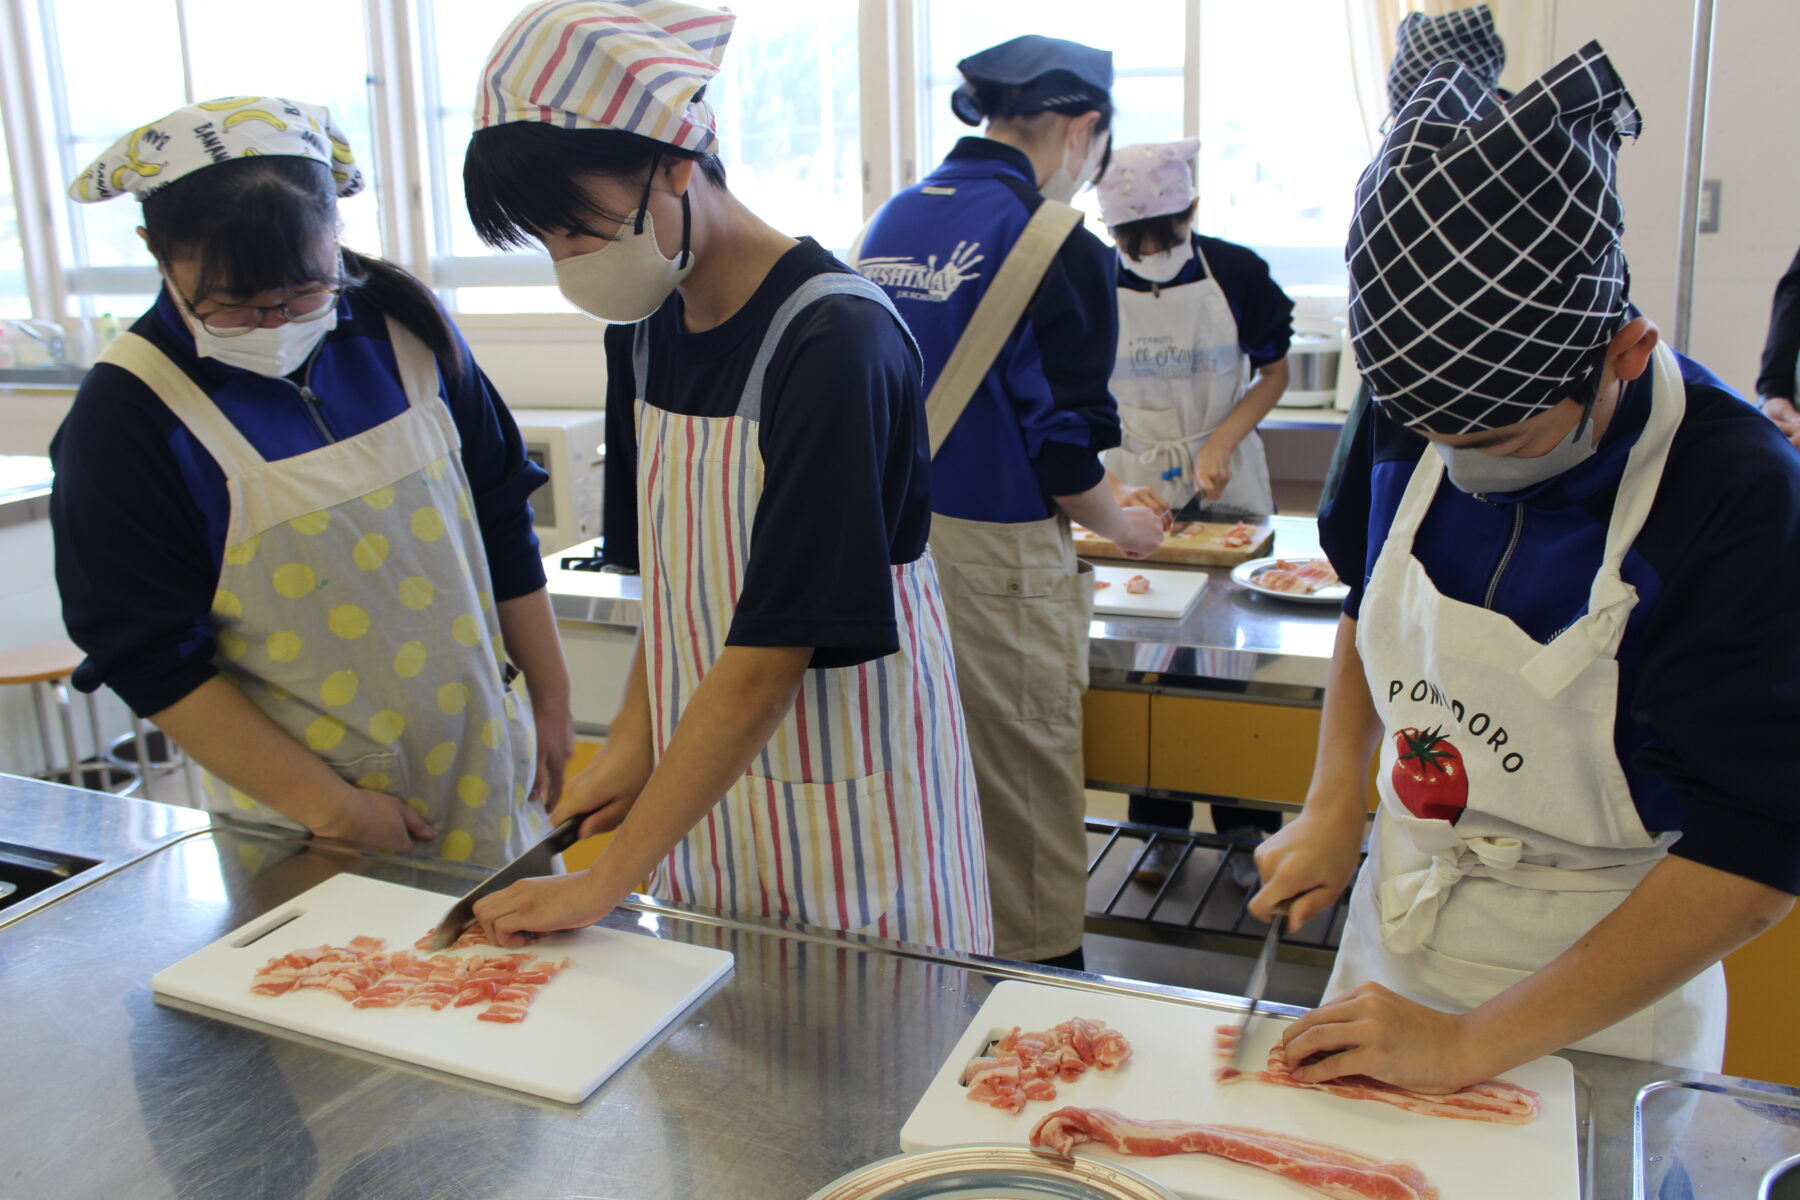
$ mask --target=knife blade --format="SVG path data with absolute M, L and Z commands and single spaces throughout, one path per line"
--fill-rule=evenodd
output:
M 1281 931 L 1294 899 L 1289 897 L 1276 905 L 1258 958 L 1244 992 L 1249 1002 L 1227 1062 L 1229 1068 L 1239 1070 L 1250 1025 L 1258 1010 L 1265 994 Z
M 1268 522 L 1269 514 L 1257 512 L 1220 501 L 1207 499 L 1197 495 L 1181 508 L 1175 518 L 1177 522 L 1234 522 L 1243 521 L 1253 525 Z
M 578 841 L 580 825 L 588 814 L 583 813 L 569 818 L 557 826 L 544 838 L 467 893 L 453 905 L 435 930 L 426 952 L 436 953 L 450 946 L 473 919 L 473 911 L 477 901 L 520 880 L 551 873 L 556 855 Z

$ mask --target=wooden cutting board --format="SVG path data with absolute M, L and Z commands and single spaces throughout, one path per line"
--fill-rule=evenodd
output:
M 733 969 L 733 957 L 724 951 L 594 926 L 544 937 L 533 948 L 541 957 L 570 957 L 574 964 L 541 991 L 524 1021 L 512 1025 L 477 1020 L 481 1005 L 432 1011 L 427 1008 L 358 1009 L 325 990 L 311 989 L 270 997 L 250 992 L 251 976 L 271 957 L 322 944 L 344 945 L 357 935 L 386 938 L 389 949 L 407 948 L 444 916 L 453 897 L 357 876 L 339 874 L 155 975 L 151 981 L 154 992 L 311 1036 L 566 1103 L 579 1103 Z M 495 947 L 480 947 L 468 952 L 497 955 Z
M 1233 1015 L 1140 997 L 1103 994 L 1007 980 L 997 986 L 926 1091 L 901 1132 L 901 1148 L 911 1151 L 961 1143 L 1024 1143 L 1039 1119 L 1063 1105 L 1110 1108 L 1132 1117 L 1230 1123 L 1333 1143 L 1358 1152 L 1415 1163 L 1446 1200 L 1579 1200 L 1578 1144 L 1572 1066 L 1563 1059 L 1543 1058 L 1507 1073 L 1506 1078 L 1543 1095 L 1543 1110 L 1530 1126 L 1506 1126 L 1412 1114 L 1384 1104 L 1253 1082 L 1220 1085 L 1214 1080 L 1213 1031 Z M 1032 1103 L 1016 1116 L 967 1099 L 959 1080 L 963 1067 L 993 1038 L 1016 1026 L 1043 1030 L 1077 1015 L 1104 1020 L 1131 1040 L 1133 1056 L 1115 1072 L 1088 1072 L 1073 1082 L 1058 1083 L 1056 1100 Z M 1317 1192 L 1259 1169 L 1200 1154 L 1130 1158 L 1090 1144 L 1077 1152 L 1124 1163 L 1189 1200 L 1317 1200 Z M 1251 1028 L 1244 1062 L 1260 1064 L 1283 1027 L 1279 1020 L 1257 1020 Z
M 1223 537 L 1234 527 L 1233 523 L 1195 522 L 1177 526 L 1178 532 L 1171 532 L 1157 551 L 1146 558 L 1132 561 L 1230 567 L 1268 554 L 1273 543 L 1274 533 L 1272 525 L 1264 523 L 1253 526 L 1253 540 L 1248 546 L 1236 547 L 1224 545 Z M 1072 527 L 1076 555 L 1086 558 L 1125 559 L 1115 544 L 1080 526 Z

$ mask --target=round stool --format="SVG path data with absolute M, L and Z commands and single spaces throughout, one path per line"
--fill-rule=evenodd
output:
M 44 757 L 44 769 L 36 776 L 46 780 L 122 794 L 133 790 L 141 780 L 137 769 L 103 761 L 97 705 L 91 693 L 85 698 L 90 729 L 95 746 L 96 760 L 84 761 L 75 735 L 71 711 L 71 676 L 84 659 L 84 653 L 68 639 L 56 639 L 0 651 L 0 685 L 30 686 L 36 711 L 39 741 Z M 53 709 L 66 753 L 59 767 L 51 731 Z

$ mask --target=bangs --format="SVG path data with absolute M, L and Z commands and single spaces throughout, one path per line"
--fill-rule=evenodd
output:
M 497 249 L 534 248 L 545 233 L 607 238 L 594 225 L 616 226 L 632 214 L 608 211 L 582 181 L 592 176 L 635 176 L 658 157 L 685 158 L 684 152 L 633 134 L 608 130 L 567 130 L 536 122 L 509 122 L 476 131 L 466 152 L 463 175 L 466 203 L 473 227 L 484 243 Z
M 336 239 L 338 224 L 335 187 L 327 165 L 296 156 L 261 156 L 233 160 L 198 171 L 151 195 L 142 206 L 149 249 L 161 263 L 190 258 L 198 260 L 194 298 L 244 300 L 265 291 L 356 282 L 339 278 Z

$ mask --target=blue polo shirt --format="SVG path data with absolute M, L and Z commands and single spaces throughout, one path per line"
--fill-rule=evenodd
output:
M 1624 769 L 1638 813 L 1650 833 L 1680 831 L 1671 853 L 1796 894 L 1800 888 L 1800 684 L 1800 459 L 1772 425 L 1701 365 L 1678 356 L 1687 397 L 1654 505 L 1622 565 L 1622 578 L 1639 593 L 1618 653 L 1618 702 L 1611 748 Z M 1650 372 L 1629 384 L 1596 453 L 1577 467 L 1535 488 L 1476 499 L 1443 480 L 1415 536 L 1414 554 L 1441 594 L 1467 604 L 1488 605 L 1545 644 L 1585 612 L 1626 457 L 1645 427 L 1650 401 Z M 1319 517 L 1321 544 L 1351 590 L 1344 611 L 1358 615 L 1366 583 L 1426 442 L 1371 404 L 1355 433 L 1339 490 Z
M 216 674 L 212 610 L 230 512 L 224 473 L 208 451 L 142 381 L 121 367 L 102 363 L 89 372 L 50 448 L 57 476 L 51 504 L 58 582 L 68 634 L 89 656 L 74 678 L 82 691 L 110 685 L 138 715 L 149 716 L 175 703 Z M 407 405 L 384 316 L 364 299 L 340 298 L 338 322 L 314 355 L 310 378 L 329 437 L 318 427 L 291 384 L 196 356 L 193 337 L 166 288 L 131 330 L 156 345 L 203 390 L 266 460 L 286 459 L 353 436 L 399 415 Z M 545 584 L 528 498 L 548 476 L 527 459 L 514 419 L 460 341 L 461 379 L 446 382 L 441 393 L 462 438 L 461 452 L 497 602 L 529 594 Z
M 1108 389 L 1117 343 L 1114 253 L 1083 227 L 1066 238 L 1029 306 L 932 463 L 932 511 L 951 517 L 1000 523 L 1039 521 L 1053 514 L 1053 497 L 1081 494 L 1105 479 L 1098 454 L 1121 441 L 1117 407 Z M 919 343 L 929 393 L 997 271 L 1043 198 L 1036 189 L 1034 170 L 1023 152 L 987 138 L 967 137 L 919 184 L 896 195 L 873 219 L 863 241 L 858 268 L 887 291 Z

